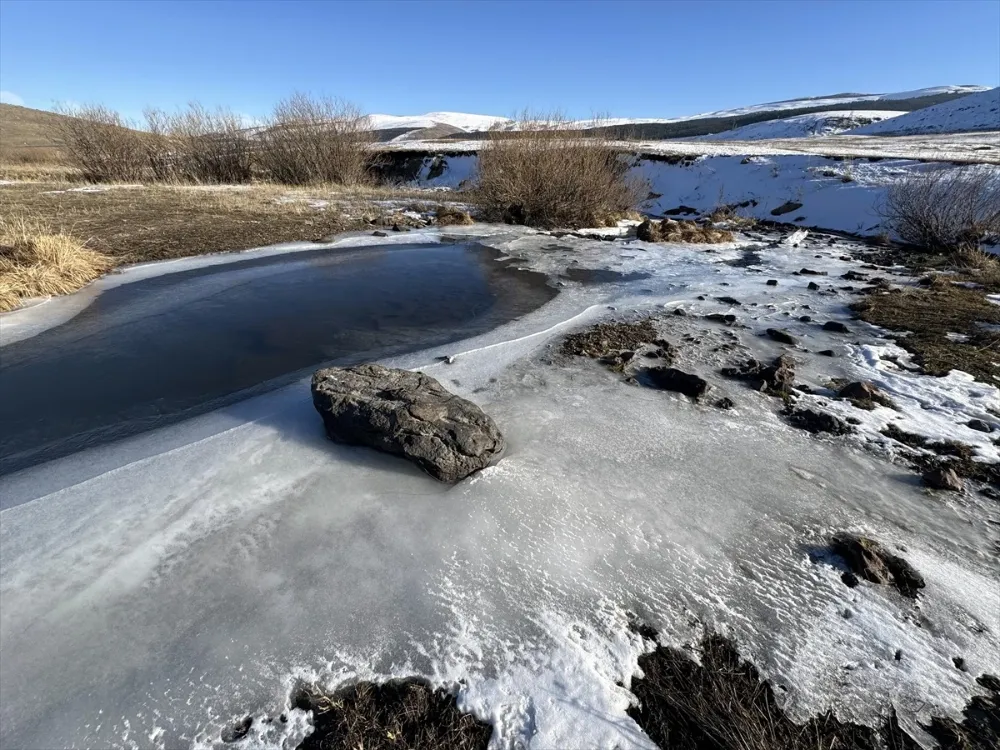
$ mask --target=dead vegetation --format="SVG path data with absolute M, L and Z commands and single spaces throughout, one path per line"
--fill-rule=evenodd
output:
M 93 182 L 134 182 L 142 180 L 146 175 L 146 161 L 143 144 L 144 136 L 135 129 L 135 125 L 124 118 L 117 112 L 101 105 L 87 105 L 62 109 L 60 113 L 63 117 L 58 121 L 59 137 L 69 163 L 79 169 L 84 179 Z
M 367 118 L 356 106 L 342 100 L 329 98 L 313 98 L 303 93 L 296 93 L 275 105 L 271 119 L 261 131 L 259 138 L 259 161 L 261 170 L 271 181 L 296 185 L 331 183 L 345 185 L 365 184 L 371 181 L 372 153 L 369 146 L 376 139 Z
M 665 243 L 698 243 L 713 244 L 733 241 L 734 237 L 731 231 L 713 227 L 712 224 L 666 218 L 658 222 L 648 219 L 642 222 L 637 228 L 637 238 L 643 241 Z
M 442 205 L 437 208 L 435 212 L 436 223 L 440 226 L 461 225 L 472 225 L 474 221 L 470 214 L 458 208 L 451 206 Z
M 454 696 L 440 689 L 435 690 L 416 678 L 383 683 L 361 682 L 329 695 L 314 688 L 302 688 L 293 698 L 294 707 L 313 712 L 314 731 L 298 746 L 298 750 L 385 750 L 485 750 L 492 734 L 492 726 L 459 710 Z
M 852 307 L 861 320 L 895 331 L 906 332 L 896 338 L 896 343 L 913 354 L 916 362 L 929 374 L 941 376 L 953 369 L 960 369 L 987 383 L 997 385 L 1000 369 L 996 364 L 1000 358 L 1000 307 L 991 303 L 981 289 L 972 289 L 954 284 L 945 276 L 935 276 L 925 287 L 914 289 L 874 289 Z
M 907 243 L 938 252 L 958 251 L 977 247 L 982 243 L 1000 239 L 1000 174 L 990 167 L 982 165 L 957 168 L 939 168 L 912 174 L 891 184 L 878 210 L 886 225 Z
M 87 248 L 78 239 L 63 233 L 51 231 L 21 216 L 5 215 L 0 215 L 0 312 L 14 309 L 23 299 L 42 296 L 65 294 L 76 290 L 99 276 L 111 267 L 113 261 L 103 254 Z
M 599 137 L 583 137 L 581 133 L 569 129 L 567 120 L 560 114 L 540 116 L 522 113 L 516 120 L 513 130 L 510 125 L 489 132 L 479 153 L 476 198 L 486 220 L 548 228 L 562 227 L 571 228 L 608 226 L 635 210 L 648 191 L 627 176 L 629 161 L 609 141 Z

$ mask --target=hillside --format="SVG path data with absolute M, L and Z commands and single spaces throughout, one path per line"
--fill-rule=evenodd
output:
M 699 140 L 728 141 L 743 140 L 767 140 L 779 138 L 798 138 L 834 135 L 866 125 L 890 119 L 907 113 L 890 110 L 847 110 L 845 111 L 827 111 L 768 121 L 757 123 L 718 133 L 698 137 Z
M 6 160 L 30 160 L 32 156 L 39 158 L 54 156 L 59 144 L 59 123 L 68 118 L 56 113 L 8 104 L 0 104 L 0 153 Z
M 964 96 L 960 98 L 906 114 L 892 120 L 869 124 L 851 131 L 851 135 L 914 135 L 930 133 L 949 133 L 1000 130 L 1000 87 Z

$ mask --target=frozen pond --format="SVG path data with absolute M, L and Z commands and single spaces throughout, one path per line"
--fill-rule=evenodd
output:
M 198 268 L 144 279 L 102 292 L 79 314 L 59 326 L 3 348 L 0 365 L 0 473 L 7 473 L 112 439 L 157 427 L 219 406 L 250 389 L 270 388 L 322 363 L 358 361 L 416 350 L 481 333 L 539 306 L 555 294 L 539 273 L 519 272 L 495 261 L 496 253 L 471 244 L 414 244 L 306 251 Z
M 307 716 L 288 707 L 289 689 L 300 678 L 335 686 L 349 680 L 417 675 L 459 691 L 459 704 L 495 726 L 492 750 L 591 747 L 652 750 L 652 743 L 626 713 L 637 657 L 646 646 L 626 628 L 632 612 L 676 645 L 696 642 L 705 627 L 731 636 L 781 692 L 782 705 L 796 721 L 831 708 L 843 719 L 874 723 L 894 705 L 908 726 L 932 712 L 958 715 L 983 672 L 1000 672 L 995 503 L 970 493 L 949 498 L 924 491 L 913 471 L 873 455 L 866 447 L 889 421 L 905 430 L 960 437 L 996 461 L 995 445 L 963 423 L 1000 409 L 997 389 L 960 374 L 930 379 L 898 365 L 906 354 L 848 315 L 851 295 L 839 289 L 811 290 L 813 278 L 832 288 L 841 274 L 857 267 L 840 241 L 697 247 L 552 236 L 500 227 L 482 241 L 559 285 L 560 294 L 480 252 L 455 246 L 344 252 L 360 270 L 339 288 L 365 278 L 378 310 L 402 303 L 401 318 L 376 331 L 359 313 L 354 355 L 427 372 L 492 415 L 508 441 L 502 461 L 454 487 L 439 484 L 405 461 L 326 440 L 305 379 L 219 409 L 0 477 L 0 655 L 0 745 L 16 747 L 223 748 L 220 729 L 248 713 L 255 723 L 239 750 L 293 749 L 308 729 Z M 559 355 L 563 335 L 601 320 L 649 315 L 678 352 L 676 366 L 709 379 L 714 395 L 732 397 L 731 410 L 632 385 L 597 362 Z M 780 417 L 781 402 L 717 375 L 720 367 L 752 355 L 768 360 L 783 349 L 763 331 L 785 327 L 798 338 L 796 378 L 812 388 L 800 402 L 857 419 L 857 435 L 812 437 Z M 914 564 L 928 583 L 916 602 L 876 585 L 844 586 L 839 568 L 811 552 L 843 529 L 871 535 Z M 280 286 L 275 270 L 328 257 L 298 253 L 280 262 L 204 274 L 164 292 L 178 311 L 238 292 L 237 273 L 255 274 Z M 864 411 L 819 395 L 830 377 L 872 380 L 892 396 L 899 408 Z M 301 286 L 291 285 L 278 305 L 241 308 L 257 322 L 278 318 L 275 347 L 311 314 Z M 77 396 L 72 376 L 56 391 L 44 388 L 46 417 Z M 412 289 L 417 267 L 440 255 L 439 272 L 420 290 Z M 436 324 L 424 304 L 460 308 Z M 112 298 L 108 291 L 75 319 L 78 326 Z M 850 336 L 823 331 L 825 320 L 848 321 Z M 347 344 L 315 353 L 321 360 L 347 356 Z M 710 314 L 733 311 L 736 327 L 712 322 Z M 163 358 L 168 373 L 188 365 Z M 288 723 L 264 721 L 285 712 Z M 807 265 L 824 276 L 798 274 Z

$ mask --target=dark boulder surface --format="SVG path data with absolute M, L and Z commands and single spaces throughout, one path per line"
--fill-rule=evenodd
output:
M 366 446 L 410 460 L 431 476 L 444 482 L 455 482 L 488 465 L 504 451 L 505 440 L 492 419 L 473 403 L 449 392 L 435 379 L 422 373 L 366 364 L 347 368 L 328 368 L 317 371 L 312 378 L 313 404 L 323 419 L 327 434 L 335 442 Z
M 831 538 L 831 550 L 845 560 L 851 571 L 856 576 L 877 584 L 890 584 L 896 587 L 905 597 L 916 598 L 918 590 L 924 587 L 924 579 L 906 560 L 890 552 L 878 542 L 866 537 L 840 532 Z

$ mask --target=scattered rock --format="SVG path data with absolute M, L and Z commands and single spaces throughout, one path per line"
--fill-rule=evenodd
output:
M 822 350 L 816 353 L 819 355 L 829 357 L 835 357 L 836 355 L 835 351 L 827 349 L 828 350 Z
M 841 575 L 841 579 L 845 585 L 846 585 L 850 588 L 854 588 L 858 586 L 860 582 L 858 576 L 854 572 L 850 571 L 846 571 Z
M 782 329 L 769 328 L 766 332 L 771 339 L 781 343 L 793 346 L 797 346 L 798 342 L 790 333 Z
M 821 412 L 806 408 L 790 409 L 785 413 L 786 418 L 792 425 L 813 433 L 830 433 L 836 435 L 843 435 L 853 432 L 853 428 L 841 419 L 827 412 Z
M 756 390 L 761 391 L 773 396 L 784 397 L 789 393 L 794 383 L 794 360 L 787 354 L 776 358 L 772 364 L 767 366 L 755 359 L 751 358 L 738 367 L 729 367 L 721 369 L 721 374 L 726 377 L 747 381 Z
M 658 223 L 648 219 L 642 222 L 637 228 L 637 238 L 643 241 L 666 243 L 711 243 L 731 242 L 734 238 L 730 231 L 714 228 L 710 225 L 697 223 L 692 221 L 677 221 L 666 217 Z
M 657 367 L 647 369 L 643 374 L 651 385 L 657 388 L 681 393 L 693 399 L 698 400 L 707 391 L 709 386 L 706 380 L 696 375 L 688 373 L 672 367 Z
M 770 212 L 772 216 L 778 216 L 796 211 L 804 205 L 800 202 L 788 201 Z
M 829 321 L 823 324 L 823 330 L 838 333 L 850 333 L 850 329 L 844 324 L 838 321 Z
M 851 270 L 843 274 L 842 274 L 840 278 L 850 281 L 867 281 L 868 279 L 867 275 Z
M 872 410 L 877 405 L 892 408 L 896 408 L 891 399 L 872 383 L 865 381 L 855 381 L 843 386 L 837 393 L 838 398 L 849 400 L 856 407 L 867 410 Z
M 704 319 L 729 325 L 732 325 L 736 323 L 737 319 L 736 315 L 732 314 L 712 313 L 704 316 Z
M 724 410 L 729 410 L 735 407 L 733 400 L 728 397 L 724 397 L 715 401 L 713 405 L 717 408 Z
M 924 588 L 925 582 L 921 575 L 904 559 L 891 553 L 879 543 L 869 538 L 848 533 L 838 533 L 831 538 L 830 543 L 832 552 L 843 558 L 854 575 L 874 583 L 883 585 L 892 584 L 902 595 L 915 599 L 919 589 Z
M 311 385 L 314 406 L 322 417 L 328 435 L 333 441 L 353 445 L 362 445 L 406 458 L 440 481 L 455 482 L 488 465 L 504 451 L 505 441 L 492 419 L 476 405 L 447 391 L 437 380 L 423 373 L 366 364 L 352 367 L 320 369 L 313 376 Z
M 990 423 L 980 419 L 972 419 L 966 423 L 966 426 L 974 430 L 987 433 L 991 433 L 994 428 Z
M 692 215 L 696 215 L 700 212 L 696 209 L 682 204 L 682 205 L 663 212 L 665 216 Z
M 820 289 L 820 286 L 816 283 L 811 281 L 807 286 L 807 289 L 812 291 L 816 291 Z
M 952 660 L 956 668 L 963 672 L 967 671 L 964 658 L 960 656 L 955 656 Z
M 827 276 L 827 272 L 823 271 L 818 271 L 807 268 L 803 268 L 796 272 L 800 275 Z
M 237 742 L 247 736 L 252 726 L 253 722 L 252 717 L 248 715 L 243 718 L 232 723 L 222 729 L 220 738 L 222 742 L 227 744 Z
M 377 230 L 372 232 L 372 236 L 381 237 L 386 237 L 389 235 L 385 232 L 380 230 Z
M 778 284 L 778 280 L 774 279 L 770 279 L 766 281 L 766 285 L 771 286 L 777 286 Z
M 812 320 L 811 316 L 805 315 L 798 317 L 799 322 L 808 323 L 812 321 Z
M 720 303 L 737 306 L 741 306 L 741 302 L 738 300 L 730 296 L 723 296 L 716 298 Z
M 687 316 L 687 312 L 681 307 L 676 307 L 673 312 L 674 315 L 679 316 Z
M 933 489 L 946 491 L 961 492 L 963 488 L 963 483 L 961 479 L 953 469 L 945 467 L 938 467 L 925 472 L 922 476 L 924 484 Z

